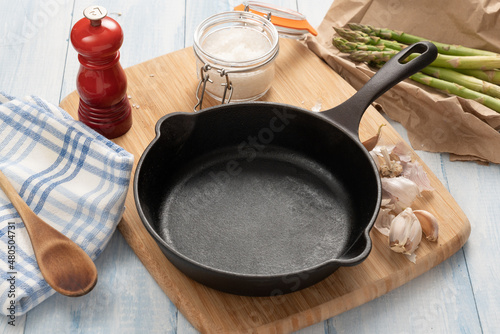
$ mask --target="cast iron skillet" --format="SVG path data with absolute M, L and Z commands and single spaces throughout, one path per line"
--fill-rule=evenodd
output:
M 338 107 L 318 113 L 283 104 L 258 102 L 229 104 L 209 108 L 197 113 L 175 113 L 164 116 L 156 125 L 156 137 L 145 150 L 137 166 L 134 183 L 134 194 L 139 214 L 145 226 L 170 261 L 190 278 L 216 289 L 240 295 L 266 296 L 292 292 L 309 286 L 325 278 L 341 266 L 351 266 L 362 262 L 371 250 L 370 230 L 378 214 L 381 196 L 380 180 L 376 166 L 358 138 L 358 126 L 365 109 L 378 97 L 391 87 L 429 64 L 435 59 L 437 52 L 433 43 L 421 42 L 406 48 L 383 66 L 369 82 L 351 98 Z M 408 63 L 399 62 L 412 53 L 421 53 Z

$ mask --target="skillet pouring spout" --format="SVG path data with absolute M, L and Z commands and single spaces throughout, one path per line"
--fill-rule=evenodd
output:
M 208 108 L 196 113 L 171 113 L 161 118 L 156 125 L 156 136 L 141 156 L 134 177 L 134 196 L 140 219 L 169 261 L 187 276 L 209 287 L 229 293 L 252 296 L 271 296 L 298 291 L 321 281 L 343 266 L 357 265 L 367 258 L 371 250 L 370 231 L 379 212 L 381 197 L 380 179 L 376 165 L 357 137 L 357 128 L 362 114 L 371 102 L 392 86 L 433 61 L 433 44 L 418 43 L 391 60 L 355 95 L 339 107 L 320 113 L 284 104 L 264 102 L 232 103 Z M 412 51 L 422 55 L 407 63 L 401 61 Z

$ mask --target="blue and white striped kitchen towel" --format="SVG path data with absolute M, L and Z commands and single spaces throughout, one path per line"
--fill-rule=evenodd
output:
M 63 110 L 37 97 L 18 99 L 0 93 L 0 168 L 32 210 L 44 220 L 78 244 L 95 260 L 104 249 L 123 214 L 125 200 L 130 181 L 134 156 L 73 118 Z M 2 314 L 9 315 L 14 302 L 16 315 L 22 315 L 55 293 L 44 280 L 39 270 L 27 232 L 18 214 L 4 193 L 0 190 L 0 305 Z

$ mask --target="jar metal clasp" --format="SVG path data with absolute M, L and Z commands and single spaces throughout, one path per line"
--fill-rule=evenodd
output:
M 193 109 L 195 113 L 197 109 L 202 110 L 202 105 L 206 89 L 207 82 L 213 83 L 209 76 L 208 71 L 210 71 L 213 67 L 208 64 L 204 64 L 200 69 L 200 80 L 197 87 L 196 92 L 197 103 Z M 220 84 L 224 87 L 221 104 L 230 103 L 232 97 L 233 91 L 233 87 L 228 74 L 224 68 L 219 68 L 221 69 L 216 69 L 220 76 L 226 78 L 225 83 Z M 229 95 L 226 102 L 226 96 L 229 91 Z
M 242 11 L 249 12 L 250 12 L 250 4 L 248 3 L 244 3 L 244 10 Z M 268 21 L 271 21 L 271 18 L 272 14 L 269 10 L 264 16 Z

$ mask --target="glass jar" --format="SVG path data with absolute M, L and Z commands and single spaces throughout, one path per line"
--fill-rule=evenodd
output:
M 235 102 L 252 101 L 261 97 L 270 89 L 275 72 L 275 66 L 274 62 L 279 50 L 279 37 L 275 26 L 266 18 L 250 12 L 233 11 L 231 12 L 224 12 L 211 16 L 200 23 L 195 32 L 193 49 L 196 56 L 196 61 L 199 83 L 197 91 L 198 105 L 201 110 L 201 103 L 205 92 L 215 99 L 224 103 L 231 101 Z

